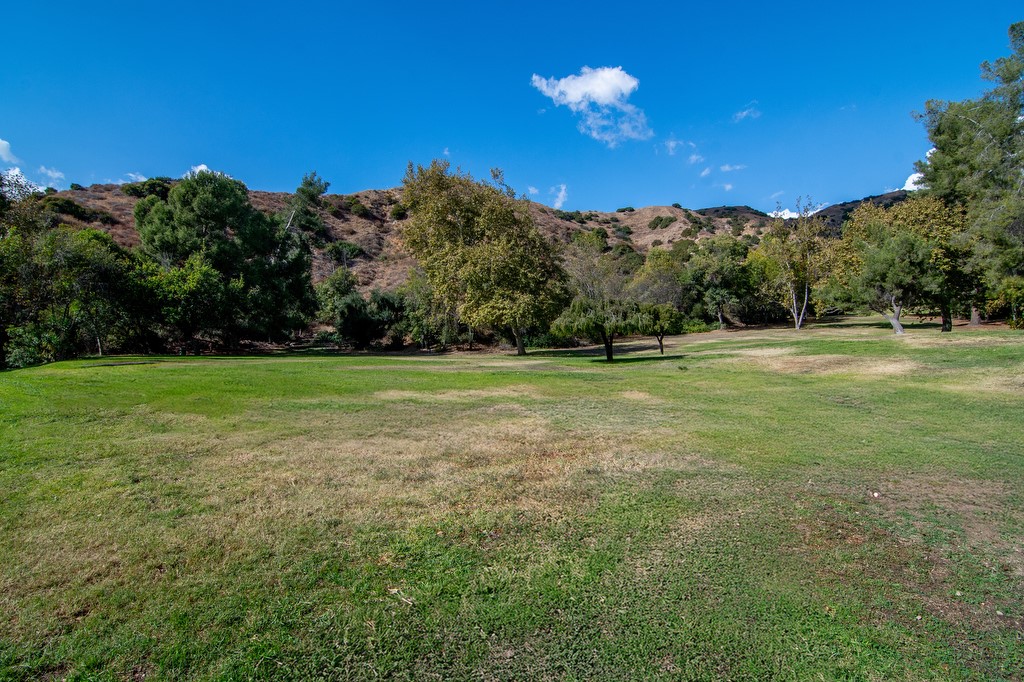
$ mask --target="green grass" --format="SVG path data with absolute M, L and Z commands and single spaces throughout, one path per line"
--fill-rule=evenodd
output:
M 872 322 L 805 329 L 711 333 L 669 339 L 663 358 L 645 340 L 623 345 L 611 366 L 586 353 L 538 352 L 525 359 L 492 355 L 217 358 L 93 358 L 0 375 L 0 679 L 236 679 L 265 678 L 531 679 L 1022 679 L 1024 673 L 1024 348 L 1019 332 L 958 330 L 951 335 L 912 325 L 903 339 Z

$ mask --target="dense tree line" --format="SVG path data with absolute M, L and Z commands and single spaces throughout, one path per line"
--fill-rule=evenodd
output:
M 393 218 L 405 220 L 401 239 L 419 264 L 399 290 L 361 293 L 349 265 L 363 254 L 358 245 L 330 240 L 323 218 L 328 184 L 314 173 L 305 176 L 286 209 L 267 216 L 250 205 L 246 185 L 223 174 L 198 171 L 178 181 L 157 177 L 122 189 L 139 200 L 134 212 L 141 243 L 136 249 L 122 249 L 105 232 L 62 225 L 61 214 L 103 223 L 108 216 L 39 190 L 16 175 L 0 173 L 0 368 L 17 367 L 94 352 L 196 352 L 205 347 L 236 349 L 245 341 L 283 342 L 321 323 L 320 340 L 352 347 L 446 346 L 484 336 L 508 339 L 522 355 L 529 343 L 555 344 L 584 339 L 602 344 L 611 361 L 616 337 L 647 333 L 663 344 L 664 335 L 736 324 L 792 323 L 799 330 L 809 315 L 830 310 L 871 310 L 883 315 L 899 334 L 907 311 L 940 316 L 942 331 L 951 331 L 954 316 L 1005 317 L 1014 327 L 1024 324 L 1024 22 L 1009 27 L 1012 55 L 982 65 L 983 77 L 994 85 L 979 98 L 957 102 L 928 101 L 922 118 L 935 149 L 918 165 L 924 187 L 905 202 L 884 209 L 866 202 L 851 215 L 838 237 L 803 204 L 795 221 L 776 219 L 759 241 L 736 232 L 637 252 L 625 230 L 613 246 L 604 228 L 577 232 L 568 245 L 556 245 L 539 234 L 525 199 L 517 197 L 498 170 L 488 182 L 480 182 L 440 161 L 408 168 Z M 315 290 L 311 282 L 311 246 L 322 248 L 338 266 Z M 352 214 L 367 215 L 370 210 L 354 199 L 346 204 Z

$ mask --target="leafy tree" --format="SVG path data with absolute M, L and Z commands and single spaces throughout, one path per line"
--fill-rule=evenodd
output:
M 230 342 L 242 337 L 283 338 L 306 324 L 316 305 L 310 281 L 310 259 L 308 247 L 297 231 L 255 209 L 250 203 L 245 185 L 222 174 L 205 171 L 189 175 L 171 189 L 166 202 L 155 196 L 148 196 L 136 204 L 135 214 L 144 252 L 169 271 L 189 265 L 187 269 L 194 275 L 198 273 L 197 256 L 219 275 L 224 297 L 209 299 L 210 310 L 219 309 L 221 323 L 214 328 L 204 326 L 203 333 L 218 335 Z M 212 315 L 198 315 L 203 320 L 217 319 Z M 312 184 L 308 175 L 303 186 Z
M 836 250 L 831 270 L 833 283 L 851 300 L 883 315 L 898 335 L 905 332 L 899 317 L 905 309 L 923 302 L 927 297 L 931 249 L 924 236 L 892 220 L 888 210 L 866 202 L 853 213 L 843 229 L 843 241 Z
M 725 325 L 725 315 L 730 308 L 738 303 L 744 291 L 746 280 L 743 268 L 743 263 L 748 251 L 746 244 L 728 235 L 717 235 L 699 243 L 688 264 L 691 282 L 698 286 L 703 293 L 703 302 L 707 310 L 713 311 L 721 330 Z
M 585 336 L 603 344 L 607 361 L 613 361 L 614 337 L 638 332 L 645 328 L 637 298 L 627 288 L 633 273 L 631 262 L 625 263 L 612 252 L 603 252 L 600 240 L 594 236 L 577 239 L 572 243 L 565 263 L 574 297 L 570 304 L 552 324 L 552 329 L 558 333 Z
M 825 223 L 813 214 L 811 202 L 802 205 L 797 201 L 798 217 L 789 223 L 780 218 L 776 219 L 761 245 L 762 252 L 775 263 L 776 287 L 780 301 L 789 309 L 795 327 L 798 331 L 805 321 L 811 299 L 812 290 L 825 275 L 821 256 L 825 243 L 823 235 L 826 231 Z
M 524 337 L 528 329 L 544 324 L 557 314 L 563 299 L 563 275 L 553 246 L 542 237 L 534 224 L 526 201 L 515 197 L 513 190 L 506 185 L 500 171 L 492 171 L 492 184 L 477 182 L 469 175 L 451 171 L 447 162 L 434 160 L 428 168 L 409 166 L 403 182 L 403 202 L 410 216 L 402 232 L 405 244 L 420 263 L 441 308 L 454 311 L 458 319 L 478 328 L 487 327 L 508 331 L 515 340 L 518 354 L 525 354 Z
M 927 192 L 950 206 L 966 208 L 966 223 L 972 235 L 970 259 L 974 262 L 961 268 L 979 276 L 971 302 L 976 312 L 982 297 L 982 285 L 993 291 L 999 291 L 1003 278 L 1024 276 L 1024 183 L 1020 172 L 1024 151 L 1024 21 L 1009 26 L 1011 55 L 981 65 L 982 77 L 994 85 L 979 98 L 953 102 L 930 100 L 921 116 L 934 148 L 927 159 L 917 163 Z
M 664 355 L 664 337 L 668 334 L 676 334 L 681 331 L 684 319 L 681 313 L 671 303 L 640 303 L 637 312 L 637 328 L 640 333 L 654 335 L 658 342 L 660 354 Z
M 292 196 L 287 207 L 281 216 L 286 225 L 321 242 L 327 236 L 327 229 L 321 214 L 323 207 L 323 196 L 331 184 L 317 175 L 316 171 L 312 171 L 304 176 L 301 183 Z

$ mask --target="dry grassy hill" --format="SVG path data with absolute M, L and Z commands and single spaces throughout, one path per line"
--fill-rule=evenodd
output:
M 604 228 L 612 244 L 627 242 L 642 254 L 653 248 L 668 248 L 681 239 L 700 239 L 720 232 L 759 235 L 771 220 L 766 214 L 747 207 L 724 207 L 690 210 L 675 206 L 656 206 L 622 209 L 615 212 L 581 211 L 567 212 L 530 202 L 533 216 L 541 232 L 556 242 L 567 243 L 576 231 Z M 375 288 L 392 289 L 404 282 L 415 261 L 403 250 L 400 238 L 402 220 L 393 219 L 391 212 L 400 199 L 400 189 L 362 191 L 351 195 L 326 194 L 324 217 L 330 241 L 344 240 L 359 246 L 365 254 L 356 258 L 352 267 L 362 289 Z M 124 194 L 118 184 L 101 184 L 57 193 L 85 208 L 111 217 L 90 222 L 64 215 L 67 224 L 95 227 L 109 232 L 121 246 L 134 247 L 140 243 L 133 216 L 136 198 Z M 250 191 L 250 200 L 260 210 L 271 214 L 283 211 L 291 197 L 290 193 Z M 316 282 L 327 276 L 336 265 L 321 249 L 316 249 L 313 258 L 313 277 Z M 353 212 L 349 202 L 354 198 L 368 210 L 361 215 Z

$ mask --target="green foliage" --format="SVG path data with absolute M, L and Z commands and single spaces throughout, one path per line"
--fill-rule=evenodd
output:
M 120 189 L 123 194 L 133 197 L 142 199 L 153 195 L 163 201 L 167 201 L 173 182 L 169 177 L 155 177 L 140 182 L 123 184 Z
M 72 182 L 74 183 L 70 183 L 69 189 L 73 191 L 80 191 L 86 189 L 81 184 Z
M 327 245 L 324 251 L 334 262 L 343 267 L 347 268 L 353 260 L 365 254 L 365 251 L 359 246 L 353 243 L 343 240 L 338 240 Z
M 327 228 L 321 213 L 324 207 L 323 196 L 329 187 L 329 183 L 318 176 L 316 172 L 312 171 L 304 176 L 299 186 L 279 218 L 293 229 L 307 235 L 315 241 L 321 244 L 327 235 Z
M 471 176 L 451 172 L 447 162 L 435 161 L 427 168 L 409 166 L 404 182 L 403 197 L 411 214 L 403 233 L 406 245 L 421 263 L 439 308 L 453 312 L 472 327 L 510 330 L 516 340 L 519 352 L 524 353 L 523 338 L 528 330 L 545 324 L 556 315 L 564 300 L 563 273 L 558 264 L 554 246 L 542 237 L 533 222 L 527 201 L 516 199 L 513 190 L 505 184 L 500 171 L 492 171 L 493 184 L 477 182 Z
M 962 206 L 966 211 L 966 225 L 971 236 L 960 239 L 969 249 L 961 253 L 960 271 L 972 275 L 974 291 L 968 297 L 971 305 L 981 307 L 987 290 L 997 297 L 1003 278 L 1024 276 L 1024 185 L 1020 180 L 1021 159 L 1024 155 L 1024 21 L 1008 27 L 1012 54 L 981 65 L 983 78 L 993 86 L 979 98 L 954 102 L 929 100 L 921 117 L 934 148 L 926 160 L 917 163 L 928 192 L 949 206 Z
M 649 229 L 663 229 L 677 221 L 677 217 L 673 216 L 660 216 L 653 218 L 648 224 Z
M 82 206 L 70 198 L 54 195 L 49 195 L 42 199 L 41 203 L 44 208 L 57 214 L 71 217 L 87 223 L 100 223 L 106 225 L 114 225 L 118 223 L 117 219 L 109 212 L 97 209 L 92 209 Z
M 672 207 L 679 209 L 682 209 L 682 205 L 679 203 L 677 202 L 672 204 Z
M 405 220 L 408 216 L 408 212 L 405 206 L 399 203 L 391 207 L 390 213 L 390 217 L 394 220 Z
M 621 213 L 630 213 L 635 211 L 635 208 L 631 206 L 626 206 L 628 207 L 623 207 L 616 209 L 616 212 Z
M 224 175 L 211 172 L 200 172 L 188 176 L 173 187 L 166 203 L 155 196 L 146 197 L 136 204 L 135 214 L 144 252 L 166 270 L 180 269 L 191 260 L 190 270 L 198 277 L 196 255 L 219 275 L 224 294 L 229 310 L 220 317 L 219 323 L 193 331 L 231 344 L 242 338 L 283 339 L 306 324 L 315 308 L 315 300 L 310 282 L 309 249 L 304 240 L 280 221 L 260 213 L 249 202 L 245 185 Z M 202 320 L 213 322 L 213 318 L 201 316 Z

